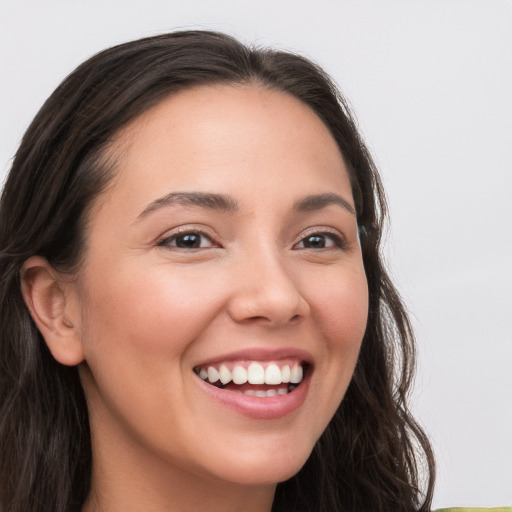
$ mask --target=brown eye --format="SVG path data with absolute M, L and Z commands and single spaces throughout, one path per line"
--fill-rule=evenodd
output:
M 341 237 L 333 233 L 312 233 L 301 240 L 295 247 L 301 249 L 326 249 L 343 246 L 343 241 Z
M 175 238 L 175 243 L 177 247 L 182 248 L 188 249 L 193 248 L 199 248 L 201 245 L 201 241 L 202 235 L 197 234 L 189 234 L 181 235 Z
M 199 232 L 187 232 L 185 233 L 179 233 L 166 238 L 159 242 L 158 246 L 182 249 L 198 249 L 215 247 L 216 245 L 207 234 Z
M 307 248 L 325 248 L 327 243 L 326 238 L 324 235 L 313 235 L 306 237 L 302 242 L 304 247 Z

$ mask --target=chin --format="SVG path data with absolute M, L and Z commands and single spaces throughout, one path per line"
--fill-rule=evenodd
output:
M 215 472 L 220 479 L 240 485 L 254 486 L 269 485 L 275 485 L 291 478 L 299 472 L 309 457 L 311 450 L 307 451 L 303 450 L 292 453 L 273 450 L 269 450 L 268 454 L 255 454 L 252 456 L 248 454 L 241 454 L 234 460 L 224 459 L 223 464 L 216 467 Z

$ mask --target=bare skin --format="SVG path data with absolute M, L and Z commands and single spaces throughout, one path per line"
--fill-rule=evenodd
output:
M 64 364 L 78 364 L 90 411 L 93 448 L 92 492 L 82 512 L 196 512 L 203 509 L 212 512 L 270 512 L 276 485 L 299 471 L 342 400 L 353 373 L 366 324 L 368 296 L 352 196 L 345 163 L 329 131 L 309 108 L 286 94 L 254 86 L 194 88 L 169 97 L 139 117 L 118 135 L 113 151 L 118 157 L 118 173 L 92 209 L 87 228 L 87 251 L 77 279 L 69 280 L 36 256 L 25 263 L 24 296 L 55 358 Z M 197 375 L 197 367 L 242 349 L 277 357 L 306 353 L 308 373 L 304 396 L 294 408 L 267 418 L 245 410 L 243 405 L 225 405 Z

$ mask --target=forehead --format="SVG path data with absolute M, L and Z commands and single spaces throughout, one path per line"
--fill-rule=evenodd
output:
M 326 126 L 308 106 L 289 94 L 255 85 L 198 86 L 171 95 L 138 117 L 117 135 L 113 145 L 117 157 L 117 174 L 110 192 L 115 196 L 122 189 L 123 201 L 144 203 L 152 200 L 156 192 L 167 192 L 193 189 L 207 192 L 240 193 L 249 186 L 253 194 L 268 195 L 269 188 L 292 194 L 296 182 L 313 193 L 340 186 L 351 196 L 347 172 L 340 150 Z

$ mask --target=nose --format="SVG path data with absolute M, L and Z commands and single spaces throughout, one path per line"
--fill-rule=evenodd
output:
M 308 316 L 310 309 L 309 303 L 301 293 L 297 275 L 293 274 L 277 256 L 269 253 L 265 254 L 258 252 L 251 257 L 248 262 L 239 266 L 234 274 L 236 278 L 228 305 L 228 312 L 232 319 L 240 323 L 258 323 L 273 327 L 283 326 L 292 323 L 298 323 Z

